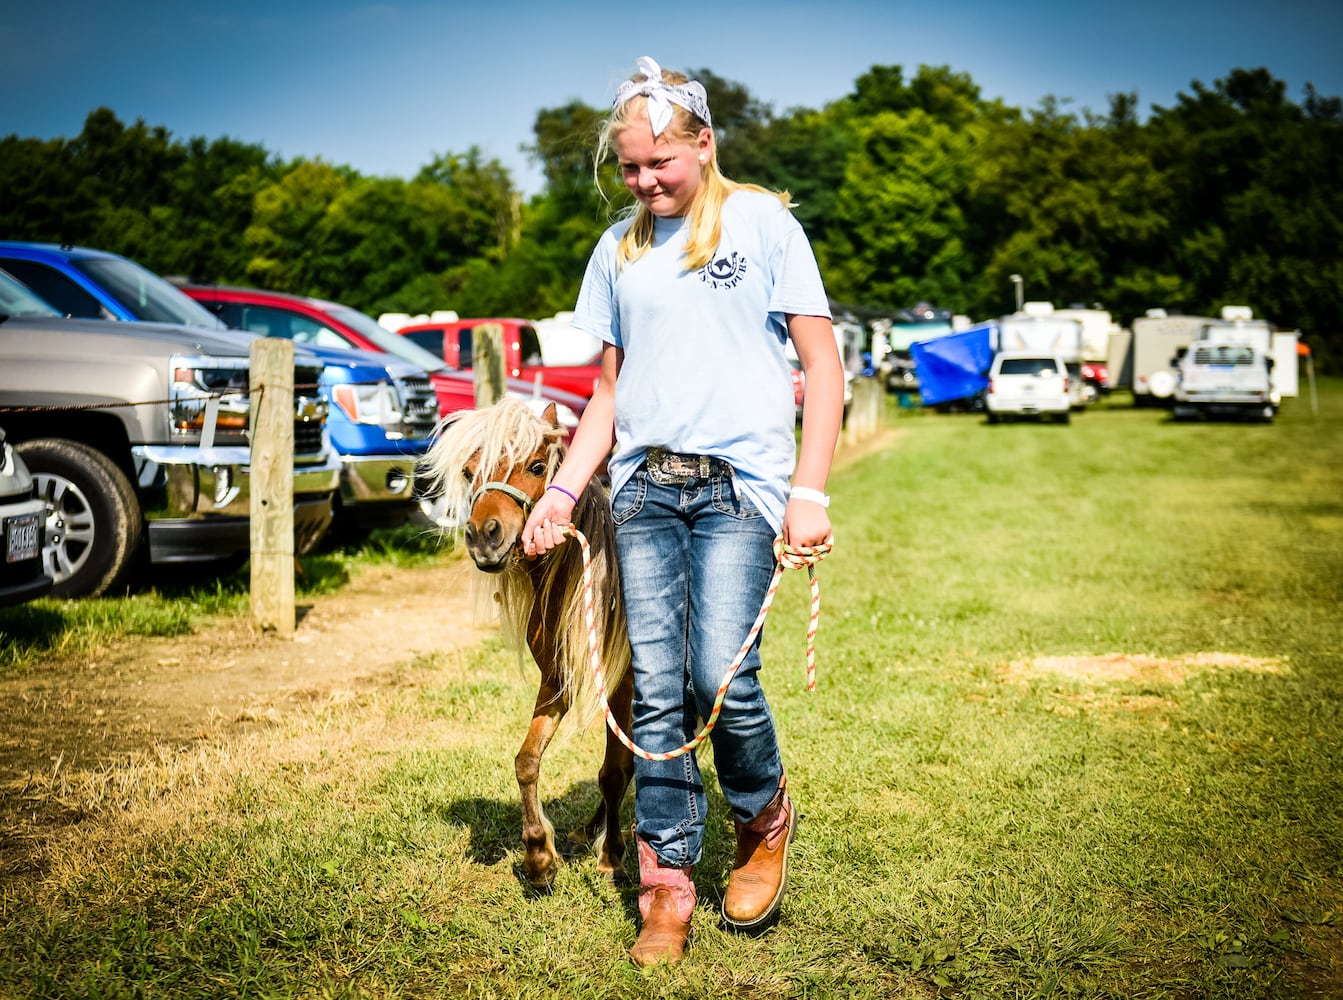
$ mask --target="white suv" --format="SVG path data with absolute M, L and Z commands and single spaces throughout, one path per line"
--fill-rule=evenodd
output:
M 1070 418 L 1069 378 L 1065 364 L 1060 357 L 1033 352 L 1003 352 L 995 357 L 990 370 L 986 404 L 988 422 L 995 423 L 1008 416 L 1049 416 L 1058 422 L 1067 423 Z

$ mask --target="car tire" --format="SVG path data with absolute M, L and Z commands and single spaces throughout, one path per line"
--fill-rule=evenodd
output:
M 82 443 L 56 438 L 40 438 L 16 445 L 33 477 L 37 495 L 47 503 L 47 523 L 43 554 L 44 570 L 56 580 L 51 595 L 65 597 L 97 596 L 122 587 L 133 569 L 143 540 L 143 518 L 132 484 L 122 470 L 104 454 Z

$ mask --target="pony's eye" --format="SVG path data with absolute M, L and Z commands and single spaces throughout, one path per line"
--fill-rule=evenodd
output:
M 528 467 L 528 472 L 532 475 L 538 477 L 544 476 L 546 469 L 546 464 L 542 461 L 538 460 L 531 463 Z
M 474 481 L 474 472 L 468 468 L 463 468 L 462 473 L 463 479 L 469 484 Z

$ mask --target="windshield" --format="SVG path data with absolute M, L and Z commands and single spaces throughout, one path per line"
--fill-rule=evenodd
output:
M 79 268 L 101 285 L 140 321 L 170 323 L 214 329 L 222 328 L 222 323 L 206 309 L 163 279 L 128 260 L 112 258 L 95 258 L 71 261 Z
M 446 367 L 442 358 L 438 357 L 404 337 L 387 330 L 366 314 L 348 307 L 340 306 L 330 309 L 330 316 L 354 329 L 371 341 L 381 350 L 386 351 L 427 371 L 436 371 Z
M 5 271 L 0 270 L 0 315 L 7 317 L 35 316 L 42 317 L 58 317 L 63 315 L 36 295 L 23 284 Z

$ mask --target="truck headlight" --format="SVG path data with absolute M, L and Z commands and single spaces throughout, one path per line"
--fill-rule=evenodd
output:
M 212 358 L 176 356 L 172 360 L 170 391 L 170 427 L 176 439 L 218 445 L 245 444 L 247 440 L 249 404 L 247 358 Z
M 334 385 L 330 389 L 332 402 L 342 410 L 352 422 L 379 426 L 399 438 L 404 416 L 400 399 L 393 385 L 385 382 L 374 384 L 358 384 L 350 383 Z

